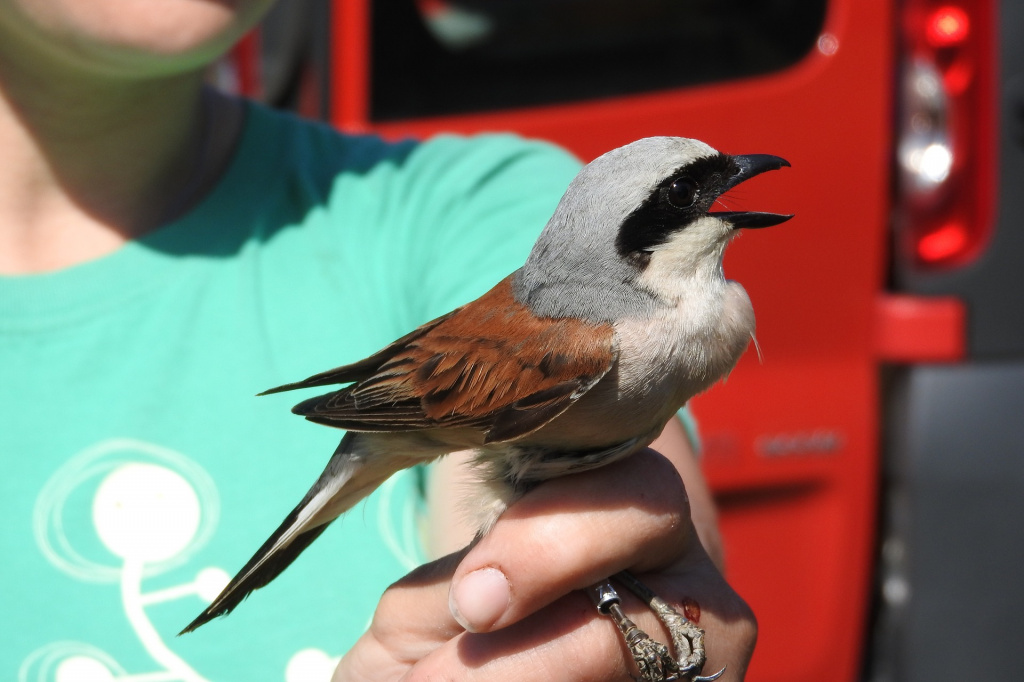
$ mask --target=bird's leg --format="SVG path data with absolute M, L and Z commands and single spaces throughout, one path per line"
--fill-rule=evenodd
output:
M 628 572 L 624 571 L 614 576 L 645 602 L 668 629 L 676 651 L 674 659 L 666 646 L 652 639 L 635 625 L 622 611 L 619 595 L 609 581 L 590 587 L 589 593 L 600 613 L 610 616 L 622 634 L 640 673 L 639 679 L 643 682 L 711 682 L 719 678 L 724 672 L 724 668 L 713 675 L 700 676 L 706 658 L 703 643 L 704 632 L 660 598 Z
M 639 679 L 645 682 L 665 682 L 678 679 L 679 668 L 666 646 L 652 639 L 625 615 L 621 607 L 619 595 L 610 582 L 606 581 L 589 588 L 589 593 L 600 613 L 610 616 L 620 631 L 632 655 L 640 675 Z

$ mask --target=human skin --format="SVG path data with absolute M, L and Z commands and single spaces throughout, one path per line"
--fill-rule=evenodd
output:
M 664 456 L 650 449 L 603 469 L 547 481 L 514 505 L 478 544 L 450 553 L 403 578 L 386 592 L 367 632 L 340 662 L 332 682 L 453 679 L 462 681 L 503 679 L 574 682 L 633 679 L 636 673 L 610 619 L 600 616 L 581 589 L 627 567 L 678 608 L 699 614 L 699 625 L 706 630 L 707 674 L 726 667 L 722 680 L 742 680 L 756 643 L 756 622 L 750 609 L 728 584 L 704 547 L 707 543 L 720 558 L 721 546 L 711 500 L 679 423 L 673 420 L 653 446 L 671 454 Z M 442 518 L 460 514 L 450 492 L 470 483 L 452 467 L 431 480 L 431 512 Z M 644 630 L 664 642 L 668 636 L 652 614 L 623 589 L 627 613 Z M 468 525 L 446 522 L 428 543 L 435 552 L 450 549 L 466 539 Z M 473 584 L 466 579 L 475 573 L 486 578 Z M 701 498 L 702 511 L 689 509 Z
M 270 0 L 88 0 L 0 0 L 0 150 L 0 275 L 21 275 L 59 270 L 102 257 L 189 210 L 215 184 L 226 167 L 241 130 L 243 110 L 237 100 L 203 90 L 204 69 L 261 17 Z M 381 671 L 462 680 L 487 666 L 513 666 L 522 661 L 581 660 L 578 680 L 626 679 L 627 659 L 612 625 L 597 617 L 577 589 L 623 568 L 638 570 L 651 587 L 697 600 L 708 635 L 709 667 L 729 665 L 728 679 L 739 679 L 752 650 L 756 629 L 748 608 L 727 586 L 691 529 L 690 517 L 713 555 L 720 556 L 712 502 L 684 438 L 670 434 L 656 446 L 669 460 L 647 454 L 620 465 L 545 484 L 510 509 L 488 537 L 467 553 L 453 554 L 410 575 L 384 596 L 370 632 L 342 662 L 337 679 L 397 679 L 378 676 Z M 449 610 L 448 587 L 481 566 L 498 566 L 503 570 L 515 595 L 498 619 L 488 623 L 472 622 L 473 605 L 462 604 L 462 618 L 473 630 L 498 632 L 468 636 Z M 539 526 L 554 518 L 577 550 L 557 562 L 536 560 L 545 544 L 535 545 Z M 456 547 L 466 528 L 446 525 L 455 518 L 435 504 L 436 547 Z M 400 662 L 400 667 L 365 668 L 375 651 Z M 649 619 L 631 605 L 641 625 L 664 637 Z M 441 488 L 432 499 L 452 500 L 451 490 Z M 691 494 L 687 499 L 678 477 L 664 473 L 678 470 Z M 660 479 L 655 487 L 641 483 L 648 474 Z M 552 517 L 552 504 L 564 511 Z
M 24 274 L 51 271 L 107 255 L 125 243 L 180 215 L 214 185 L 226 165 L 241 128 L 241 108 L 230 98 L 203 95 L 203 69 L 253 24 L 269 4 L 269 0 L 246 0 L 231 4 L 197 0 L 160 0 L 140 3 L 129 0 L 0 0 L 0 143 L 5 161 L 0 166 L 0 274 Z

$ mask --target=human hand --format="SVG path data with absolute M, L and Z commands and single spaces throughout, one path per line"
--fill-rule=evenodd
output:
M 625 681 L 635 674 L 630 656 L 610 618 L 600 616 L 582 589 L 627 568 L 681 612 L 686 599 L 691 615 L 699 609 L 699 626 L 706 631 L 707 674 L 728 667 L 721 680 L 742 680 L 756 641 L 756 624 L 752 612 L 725 581 L 695 537 L 684 487 L 672 463 L 651 449 L 601 469 L 549 481 L 527 494 L 507 511 L 490 532 L 474 546 L 418 568 L 385 592 L 369 629 L 339 663 L 333 682 L 373 682 L 387 680 L 496 680 Z M 667 643 L 666 632 L 644 605 L 622 588 L 625 612 L 652 637 Z

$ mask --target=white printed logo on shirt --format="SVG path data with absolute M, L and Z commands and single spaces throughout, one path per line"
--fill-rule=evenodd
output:
M 211 538 L 219 519 L 220 503 L 214 481 L 200 465 L 180 453 L 144 441 L 111 438 L 72 456 L 50 479 L 38 496 L 33 518 L 33 530 L 39 548 L 51 564 L 80 581 L 95 583 L 118 582 L 125 615 L 141 646 L 154 661 L 155 670 L 127 672 L 113 656 L 90 644 L 71 641 L 50 643 L 29 654 L 19 669 L 19 682 L 110 682 L 139 679 L 155 682 L 209 682 L 173 651 L 146 615 L 147 606 L 193 596 L 208 604 L 228 582 L 230 576 L 220 567 L 206 567 L 197 571 L 192 582 L 150 592 L 143 592 L 142 580 L 184 564 Z M 110 565 L 100 558 L 88 556 L 64 517 L 65 505 L 72 497 L 92 490 L 91 519 L 94 531 L 106 549 L 121 561 L 119 565 Z M 286 682 L 329 680 L 338 660 L 317 649 L 305 649 L 292 656 L 283 675 Z

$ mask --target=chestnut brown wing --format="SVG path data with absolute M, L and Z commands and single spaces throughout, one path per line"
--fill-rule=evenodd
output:
M 512 297 L 508 277 L 484 296 L 391 345 L 373 373 L 346 388 L 302 402 L 292 410 L 315 422 L 356 431 L 404 431 L 443 427 L 472 426 L 484 429 L 486 442 L 510 441 L 536 430 L 569 407 L 607 373 L 616 360 L 614 333 L 610 324 L 595 324 L 569 319 L 539 318 Z

